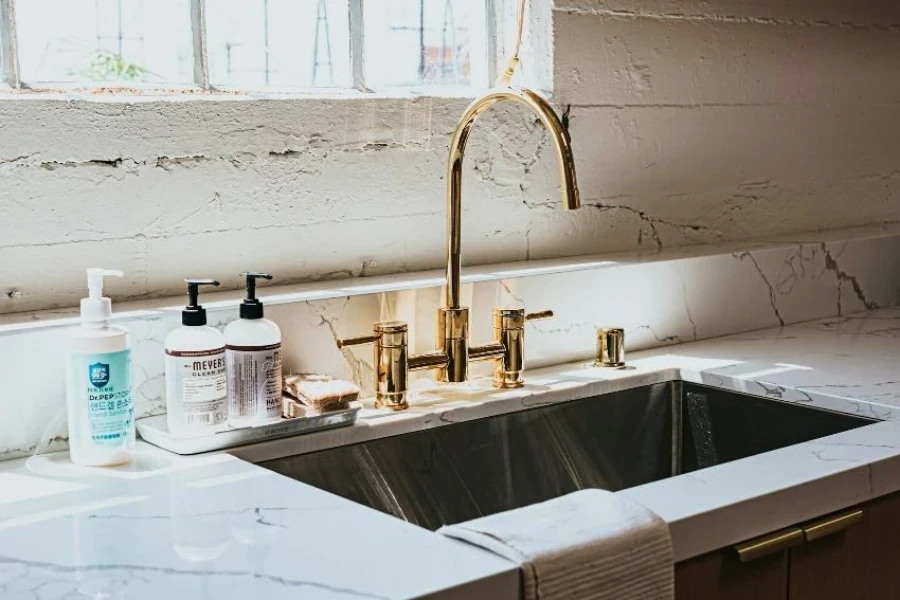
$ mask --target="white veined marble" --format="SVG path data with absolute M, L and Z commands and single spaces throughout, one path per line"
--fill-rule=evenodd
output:
M 658 347 L 832 316 L 900 303 L 900 234 L 868 231 L 868 237 L 846 241 L 835 240 L 834 235 L 804 236 L 794 243 L 783 239 L 778 246 L 745 251 L 731 247 L 726 254 L 697 257 L 686 251 L 661 257 L 615 257 L 605 260 L 572 260 L 570 265 L 507 265 L 475 269 L 464 289 L 464 302 L 471 306 L 473 343 L 491 341 L 491 307 L 498 305 L 525 305 L 529 310 L 554 309 L 555 318 L 528 324 L 526 357 L 529 369 L 583 359 L 594 355 L 594 325 L 606 324 L 626 327 L 628 351 Z M 336 288 L 297 286 L 295 293 L 275 295 L 266 315 L 280 324 L 284 335 L 284 358 L 286 370 L 322 372 L 357 381 L 365 391 L 372 392 L 372 349 L 365 346 L 338 350 L 334 339 L 367 334 L 375 320 L 400 318 L 409 322 L 412 353 L 433 350 L 436 308 L 441 301 L 440 279 L 409 274 L 398 277 L 391 293 L 389 277 L 367 286 L 365 280 L 335 283 Z M 0 326 L 0 460 L 66 448 L 62 324 L 71 325 L 71 320 L 55 320 Z M 132 331 L 135 406 L 137 418 L 165 413 L 162 340 L 179 322 L 178 311 L 145 309 L 124 315 L 117 320 Z M 236 302 L 211 295 L 208 307 L 211 324 L 222 327 L 237 316 Z M 411 379 L 426 387 L 432 373 L 413 373 Z M 474 374 L 489 374 L 489 363 L 472 365 Z M 827 388 L 803 389 L 822 398 L 831 394 Z M 875 397 L 886 390 L 871 390 Z
M 517 597 L 518 572 L 508 562 L 222 454 L 184 458 L 140 444 L 139 460 L 131 467 L 107 470 L 76 467 L 61 453 L 8 461 L 0 469 L 0 596 L 31 599 L 36 588 L 47 598 L 76 593 L 125 595 L 138 598 L 162 596 L 380 598 L 440 593 L 441 598 Z M 900 390 L 895 374 L 900 366 L 900 339 L 890 333 L 898 324 L 900 309 L 883 310 L 630 354 L 630 370 L 602 370 L 585 361 L 531 371 L 530 383 L 521 390 L 492 390 L 482 381 L 454 390 L 422 388 L 412 410 L 396 415 L 371 410 L 352 428 L 246 447 L 235 454 L 256 461 L 601 394 L 660 381 L 680 379 L 868 416 L 900 405 L 893 398 Z M 900 490 L 900 419 L 880 423 L 621 491 L 658 513 L 670 526 L 677 561 L 889 493 Z M 381 557 L 402 557 L 404 568 L 386 567 Z

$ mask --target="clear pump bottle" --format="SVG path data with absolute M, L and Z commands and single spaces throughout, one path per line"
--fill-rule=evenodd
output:
M 135 431 L 131 384 L 131 360 L 129 335 L 127 330 L 108 325 L 112 313 L 111 300 L 102 294 L 104 276 L 123 276 L 123 272 L 90 267 L 87 271 L 89 297 L 81 300 L 81 325 L 68 333 L 66 345 L 67 403 L 70 457 L 74 463 L 89 466 L 110 466 L 130 461 L 134 453 Z

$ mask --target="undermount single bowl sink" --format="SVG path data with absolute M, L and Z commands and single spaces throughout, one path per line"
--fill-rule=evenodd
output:
M 586 488 L 598 488 L 615 491 L 716 465 L 859 427 L 874 422 L 868 419 L 681 382 L 669 382 L 391 437 L 268 461 L 261 466 L 430 529 L 532 504 Z

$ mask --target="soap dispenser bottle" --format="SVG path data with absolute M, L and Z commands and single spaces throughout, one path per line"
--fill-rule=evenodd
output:
M 108 466 L 129 462 L 134 452 L 135 436 L 134 415 L 131 391 L 131 362 L 128 330 L 109 326 L 112 311 L 110 299 L 102 295 L 104 276 L 122 276 L 123 272 L 90 267 L 87 271 L 89 296 L 80 301 L 81 325 L 68 333 L 66 344 L 67 405 L 70 457 L 74 463 L 87 466 Z
M 219 286 L 219 281 L 205 279 L 186 279 L 189 301 L 182 313 L 182 326 L 169 333 L 164 344 L 166 357 L 165 370 L 167 401 L 167 424 L 170 433 L 176 436 L 193 436 L 212 433 L 227 421 L 227 381 L 225 359 L 225 339 L 221 332 L 207 325 L 206 311 L 199 303 L 199 287 L 206 285 Z
M 256 279 L 273 279 L 268 273 L 246 272 L 241 275 L 246 278 L 246 296 L 239 308 L 240 319 L 229 323 L 224 332 L 226 343 L 226 360 L 229 384 L 229 423 L 236 427 L 275 421 L 282 417 L 282 382 L 281 331 L 274 322 L 264 318 L 263 303 L 256 298 Z

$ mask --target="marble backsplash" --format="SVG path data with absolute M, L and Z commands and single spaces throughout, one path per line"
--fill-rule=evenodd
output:
M 526 361 L 530 368 L 593 357 L 595 325 L 624 326 L 628 352 L 900 304 L 900 233 L 848 240 L 808 237 L 763 249 L 624 264 L 608 261 L 593 269 L 478 282 L 464 285 L 464 304 L 471 306 L 473 344 L 491 340 L 491 307 L 499 305 L 525 305 L 529 310 L 554 309 L 556 317 L 528 324 Z M 338 349 L 335 339 L 368 334 L 374 320 L 401 319 L 410 322 L 411 353 L 429 351 L 433 348 L 436 309 L 441 299 L 441 287 L 432 287 L 267 306 L 267 316 L 282 326 L 285 370 L 323 372 L 354 380 L 369 392 L 372 387 L 372 350 L 368 346 Z M 0 460 L 66 448 L 66 422 L 62 322 L 37 321 L 35 325 L 0 325 Z M 138 418 L 164 413 L 163 339 L 180 322 L 178 311 L 146 310 L 124 320 L 132 335 L 136 413 Z M 211 325 L 221 327 L 238 316 L 236 308 L 209 307 Z M 491 366 L 478 363 L 474 373 L 488 375 Z M 415 373 L 413 379 L 432 378 L 431 373 Z

